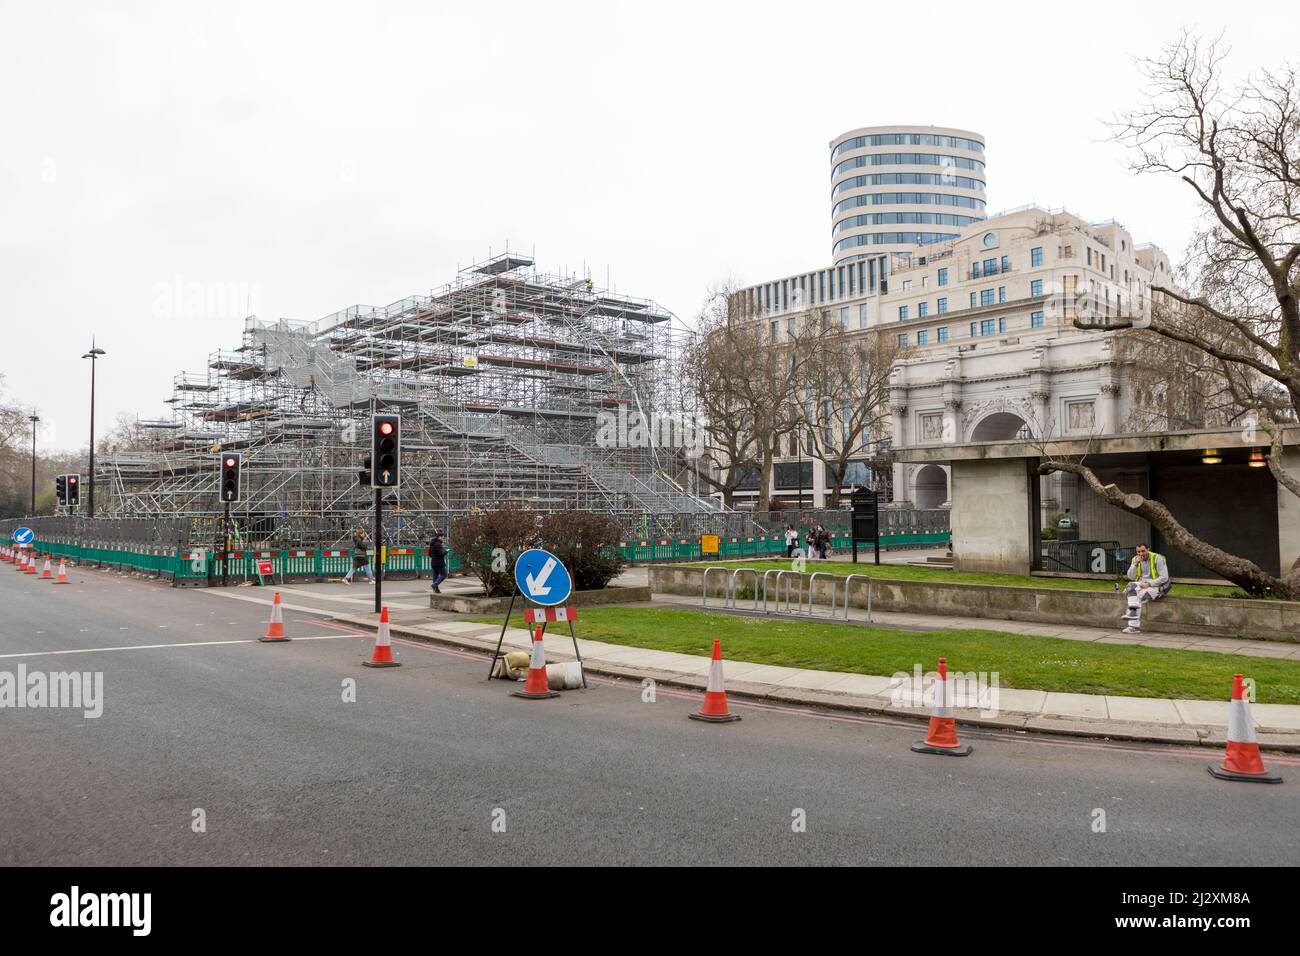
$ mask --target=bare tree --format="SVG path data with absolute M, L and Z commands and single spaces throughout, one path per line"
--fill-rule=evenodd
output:
M 849 335 L 823 310 L 808 318 L 810 326 L 804 338 L 804 347 L 809 350 L 803 393 L 810 456 L 822 462 L 826 469 L 830 488 L 829 507 L 837 507 L 851 459 L 864 453 L 864 444 L 887 419 L 891 367 L 901 354 L 897 339 L 888 337 L 878 329 Z
M 1183 270 L 1187 289 L 1179 288 L 1168 275 L 1155 276 L 1148 314 L 1117 321 L 1075 318 L 1075 326 L 1086 329 L 1138 328 L 1181 349 L 1182 371 L 1209 370 L 1215 378 L 1207 390 L 1218 402 L 1249 409 L 1272 439 L 1271 472 L 1281 485 L 1300 496 L 1300 482 L 1282 468 L 1283 425 L 1300 414 L 1300 138 L 1300 94 L 1294 67 L 1261 71 L 1227 92 L 1219 79 L 1225 54 L 1219 40 L 1206 42 L 1186 32 L 1155 56 L 1139 63 L 1150 84 L 1145 104 L 1114 121 L 1115 139 L 1131 147 L 1135 172 L 1179 177 L 1200 204 L 1203 221 Z M 1082 462 L 1047 458 L 1039 470 L 1073 472 L 1112 505 L 1143 517 L 1185 555 L 1251 592 L 1300 599 L 1300 561 L 1280 580 L 1248 560 L 1232 555 L 1196 537 L 1159 502 L 1106 485 Z

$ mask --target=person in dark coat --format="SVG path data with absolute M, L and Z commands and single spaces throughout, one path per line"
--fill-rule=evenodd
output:
M 429 548 L 431 571 L 431 588 L 434 593 L 441 593 L 440 585 L 448 576 L 446 559 L 447 551 L 441 530 L 436 530 L 430 543 Z

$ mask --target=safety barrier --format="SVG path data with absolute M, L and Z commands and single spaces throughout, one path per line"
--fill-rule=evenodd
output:
M 668 561 L 726 560 L 744 558 L 785 557 L 787 552 L 784 534 L 739 536 L 718 536 L 718 552 L 703 553 L 701 538 L 652 539 L 620 541 L 617 549 L 628 562 L 641 564 Z M 912 547 L 947 544 L 951 536 L 948 529 L 888 529 L 881 527 L 880 538 L 882 548 Z M 846 553 L 852 550 L 852 537 L 849 531 L 830 532 L 830 551 Z M 810 544 L 801 532 L 797 546 L 807 556 Z
M 344 576 L 352 567 L 353 558 L 351 550 L 290 548 L 233 550 L 227 553 L 196 548 L 181 548 L 98 542 L 77 542 L 57 540 L 38 540 L 32 543 L 36 551 L 77 564 L 146 575 L 170 581 L 177 586 L 194 586 L 219 583 L 223 577 L 229 580 L 256 580 L 262 578 L 258 571 L 270 562 L 270 574 L 265 576 L 267 583 L 295 580 L 306 581 Z M 384 567 L 386 575 L 396 579 L 428 576 L 431 568 L 428 549 L 389 549 Z M 459 572 L 462 563 L 457 555 L 449 552 L 447 559 L 449 573 Z

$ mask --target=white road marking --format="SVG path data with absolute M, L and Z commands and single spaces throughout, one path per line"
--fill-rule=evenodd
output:
M 224 593 L 223 589 L 194 589 L 199 593 L 231 599 L 255 603 L 269 607 L 273 602 L 273 597 L 262 598 L 244 594 L 234 593 Z M 341 612 L 337 609 L 313 607 L 294 603 L 287 603 L 282 600 L 281 605 L 283 609 L 332 617 Z M 425 609 L 425 605 L 415 605 L 390 603 L 386 604 L 390 609 L 413 610 L 420 610 Z
M 0 659 L 23 658 L 29 657 L 117 651 L 130 651 L 211 646 L 222 646 L 257 643 L 259 639 L 242 639 L 242 640 L 195 642 L 164 644 L 54 650 L 6 654 L 0 654 Z M 349 634 L 331 634 L 297 637 L 292 637 L 292 641 L 316 641 L 369 636 Z

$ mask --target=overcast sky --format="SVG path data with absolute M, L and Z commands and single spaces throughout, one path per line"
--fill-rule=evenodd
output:
M 237 346 L 247 305 L 262 318 L 315 319 L 355 303 L 383 304 L 442 285 L 462 266 L 507 247 L 535 253 L 541 268 L 609 276 L 618 291 L 654 299 L 689 321 L 710 285 L 730 277 L 747 284 L 830 263 L 828 140 L 857 126 L 899 123 L 961 126 L 986 136 L 989 212 L 1032 202 L 1070 208 L 1094 220 L 1114 218 L 1179 258 L 1194 210 L 1178 185 L 1129 174 L 1121 148 L 1105 141 L 1104 118 L 1139 97 L 1133 57 L 1153 53 L 1184 25 L 1212 34 L 1227 26 L 1234 71 L 1276 64 L 1292 53 L 1300 14 L 1283 30 L 1276 9 L 1209 3 L 788 3 L 400 3 L 396 2 L 50 3 L 0 1 L 0 282 L 4 306 L 0 365 L 6 395 L 45 417 L 44 446 L 78 448 L 87 438 L 88 363 L 80 360 L 93 335 L 108 354 L 99 367 L 98 416 L 163 417 L 175 372 L 204 368 L 210 351 Z

